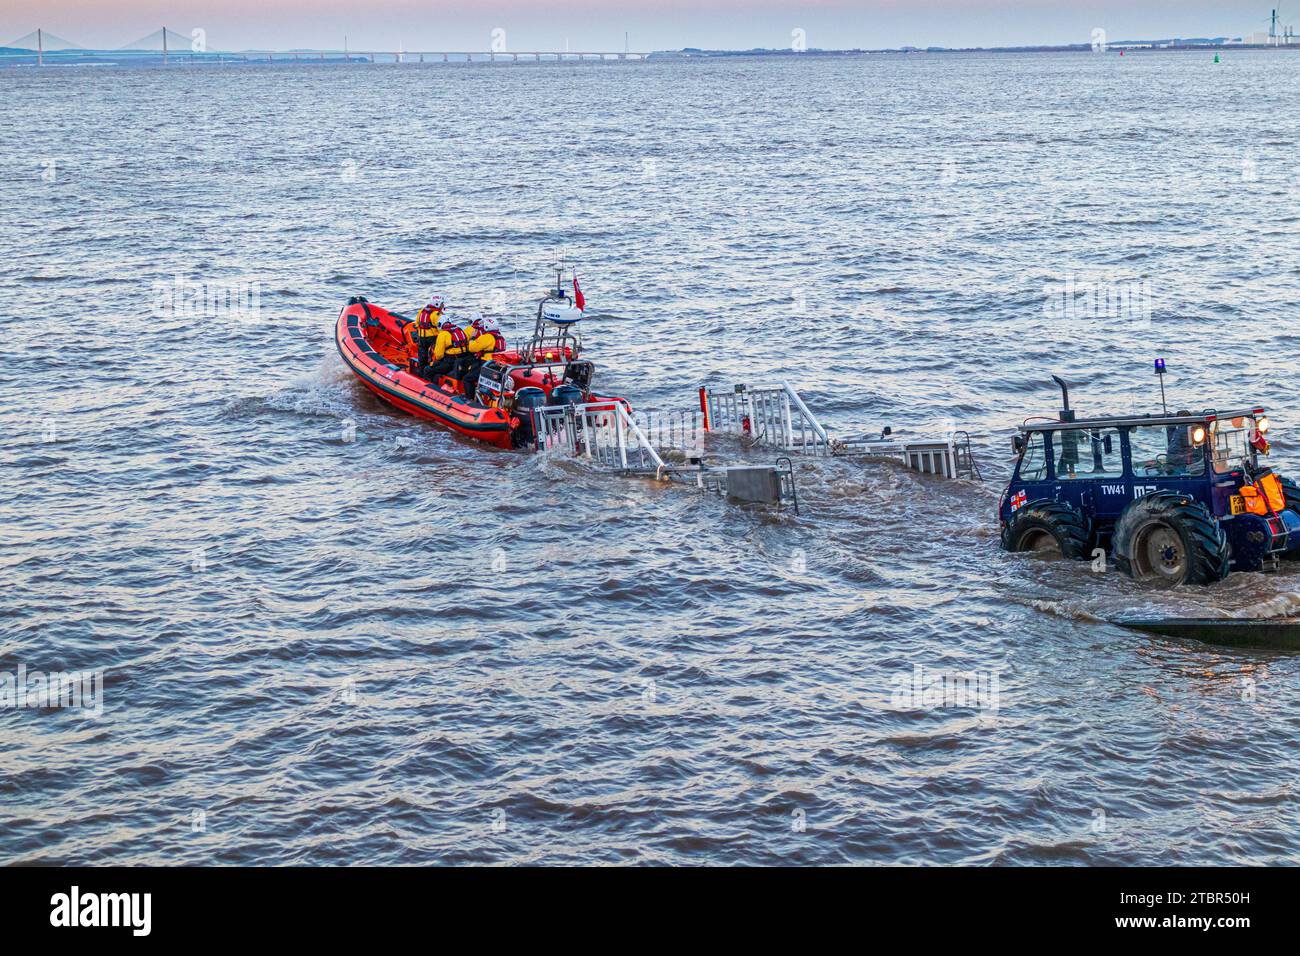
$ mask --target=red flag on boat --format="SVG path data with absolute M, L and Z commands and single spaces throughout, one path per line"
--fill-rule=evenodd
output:
M 574 297 L 576 306 L 580 310 L 585 310 L 585 297 L 582 292 L 575 274 L 573 280 Z

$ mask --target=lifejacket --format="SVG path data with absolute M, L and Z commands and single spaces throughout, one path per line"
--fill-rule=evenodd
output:
M 491 343 L 488 347 L 478 349 L 477 352 L 485 361 L 490 360 L 495 352 L 505 350 L 507 346 L 504 336 L 499 331 L 483 331 L 475 340 L 476 344 L 480 338 L 487 336 L 491 336 Z
M 436 338 L 439 330 L 438 323 L 434 321 L 434 317 L 437 312 L 433 307 L 426 305 L 420 312 L 414 322 L 415 334 L 420 338 Z
M 468 353 L 468 345 L 469 341 L 464 331 L 458 327 L 453 325 L 443 329 L 451 336 L 451 341 L 445 350 L 443 354 L 456 355 L 460 355 Z
M 1248 513 L 1264 516 L 1279 513 L 1286 507 L 1285 493 L 1276 475 L 1270 472 L 1260 476 L 1253 485 L 1246 485 L 1239 489 L 1244 502 L 1245 509 Z

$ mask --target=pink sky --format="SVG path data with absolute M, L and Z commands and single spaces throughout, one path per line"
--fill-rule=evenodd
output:
M 84 46 L 115 47 L 125 44 L 164 25 L 184 35 L 203 27 L 210 49 L 340 47 L 346 34 L 351 48 L 488 49 L 493 28 L 505 29 L 508 49 L 563 49 L 566 39 L 574 48 L 621 50 L 625 31 L 630 32 L 632 49 L 672 49 L 688 46 L 736 49 L 789 46 L 792 29 L 803 28 L 810 47 L 948 46 L 1088 42 L 1093 28 L 1103 27 L 1111 39 L 1238 35 L 1267 28 L 1270 0 L 1080 0 L 821 0 L 812 3 L 775 0 L 549 0 L 226 0 L 6 0 L 0 10 L 0 44 L 40 27 Z

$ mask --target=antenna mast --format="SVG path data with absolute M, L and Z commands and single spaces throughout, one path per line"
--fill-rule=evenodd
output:
M 554 265 L 557 275 L 555 294 L 555 298 L 564 298 L 563 285 L 563 274 L 566 264 L 564 252 L 563 248 L 557 248 L 555 252 L 555 261 Z

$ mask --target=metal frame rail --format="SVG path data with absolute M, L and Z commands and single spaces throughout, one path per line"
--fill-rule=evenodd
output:
M 620 400 L 533 408 L 534 448 L 540 452 L 556 451 L 585 459 L 597 466 L 622 474 L 683 481 L 732 500 L 780 506 L 791 504 L 798 515 L 798 501 L 792 462 L 787 456 L 777 460 L 777 467 L 721 467 L 704 465 L 698 412 L 688 411 L 630 413 Z M 683 458 L 681 463 L 664 461 L 664 455 Z
M 651 474 L 660 479 L 673 470 L 664 461 L 622 402 L 613 401 L 537 408 L 532 410 L 536 451 L 547 451 L 558 448 L 570 454 L 592 460 L 602 466 L 626 473 Z
M 833 439 L 794 389 L 787 382 L 776 386 L 749 387 L 737 384 L 731 391 L 716 392 L 706 386 L 699 387 L 699 398 L 705 431 L 734 434 L 759 446 L 773 448 L 793 454 L 846 456 L 867 455 L 896 458 L 915 471 L 952 479 L 981 477 L 973 456 L 968 432 L 957 431 L 938 441 L 902 441 L 886 437 L 888 430 L 878 438 L 862 437 L 843 440 Z
M 730 392 L 718 393 L 702 385 L 699 390 L 701 411 L 705 414 L 705 431 L 721 431 L 749 437 L 755 444 L 790 451 L 798 454 L 827 455 L 832 453 L 832 443 L 828 433 L 795 390 L 787 382 L 778 385 L 750 387 L 738 385 Z

